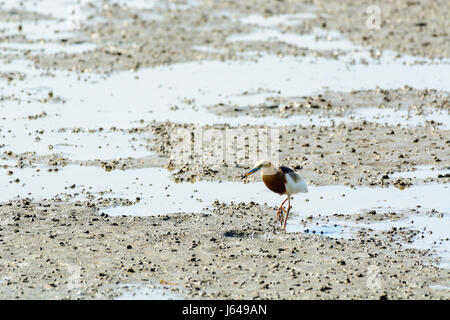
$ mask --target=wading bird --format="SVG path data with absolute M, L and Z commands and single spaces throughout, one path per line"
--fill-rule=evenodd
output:
M 286 224 L 291 207 L 290 200 L 291 195 L 298 193 L 307 193 L 308 191 L 307 185 L 303 178 L 288 167 L 282 166 L 275 168 L 271 162 L 266 160 L 260 160 L 255 164 L 253 169 L 246 173 L 242 178 L 243 179 L 260 170 L 261 170 L 262 179 L 267 188 L 276 193 L 282 195 L 286 193 L 287 197 L 280 205 L 276 214 L 276 221 L 280 221 L 281 226 L 286 230 Z M 288 206 L 287 211 L 283 206 L 286 201 L 288 201 Z M 283 219 L 284 214 L 282 212 L 286 214 Z

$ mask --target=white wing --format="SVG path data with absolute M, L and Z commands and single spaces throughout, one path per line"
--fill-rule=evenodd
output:
M 289 194 L 303 193 L 307 193 L 308 191 L 307 185 L 304 179 L 299 175 L 295 173 L 291 172 L 291 173 L 286 174 L 286 192 Z

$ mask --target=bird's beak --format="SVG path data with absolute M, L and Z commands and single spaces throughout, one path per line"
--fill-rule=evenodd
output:
M 241 179 L 243 179 L 249 176 L 260 169 L 259 167 L 256 167 L 252 169 L 251 170 L 241 177 Z

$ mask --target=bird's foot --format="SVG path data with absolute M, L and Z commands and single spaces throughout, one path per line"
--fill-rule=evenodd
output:
M 282 223 L 284 215 L 284 214 L 286 211 L 283 207 L 277 215 L 277 217 L 276 221 L 280 221 L 278 222 Z
M 280 210 L 278 210 L 276 214 L 276 218 L 275 222 L 279 221 L 280 219 Z
M 292 207 L 293 206 L 288 206 L 288 208 L 286 209 L 282 206 L 280 206 L 277 211 L 276 215 L 276 219 L 275 222 L 280 222 L 280 226 L 283 227 L 284 230 L 286 230 L 287 217 L 288 217 L 290 210 Z
M 281 222 L 283 218 L 283 214 L 282 212 L 286 213 L 287 212 L 285 208 L 282 206 L 280 206 L 277 211 L 276 214 L 276 218 L 275 222 L 279 221 Z
M 289 214 L 290 210 L 292 207 L 293 206 L 289 206 L 288 209 L 286 209 L 283 207 L 279 208 L 283 211 L 284 214 L 280 214 L 281 213 L 277 213 L 277 220 L 281 223 L 279 224 L 283 225 L 284 217 L 284 215 L 285 213 L 287 215 Z

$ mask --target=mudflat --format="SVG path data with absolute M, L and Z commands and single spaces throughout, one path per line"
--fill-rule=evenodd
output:
M 110 299 L 115 298 L 212 299 L 450 299 L 449 239 L 450 212 L 445 200 L 450 180 L 449 77 L 450 72 L 449 7 L 446 1 L 357 1 L 186 1 L 143 2 L 97 1 L 76 8 L 62 0 L 58 6 L 9 1 L 0 6 L 0 272 L 0 299 Z M 242 182 L 239 178 L 253 165 L 252 142 L 253 138 L 270 146 L 277 163 L 294 168 L 309 184 L 311 193 L 295 196 L 287 233 L 275 221 L 276 205 L 283 199 L 263 189 L 259 176 Z

